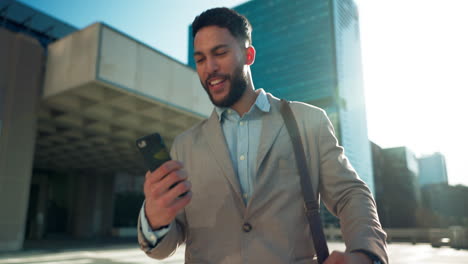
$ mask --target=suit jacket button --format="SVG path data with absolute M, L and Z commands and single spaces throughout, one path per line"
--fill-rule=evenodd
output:
M 252 229 L 252 227 L 250 223 L 244 223 L 243 226 L 243 231 L 247 233 L 251 231 Z

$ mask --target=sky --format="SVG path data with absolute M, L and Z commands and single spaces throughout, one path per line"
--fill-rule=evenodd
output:
M 370 140 L 384 148 L 406 146 L 418 156 L 439 152 L 445 155 L 450 185 L 463 184 L 468 186 L 468 173 L 465 166 L 468 162 L 468 158 L 465 153 L 468 148 L 468 131 L 466 101 L 468 93 L 468 17 L 465 13 L 468 9 L 468 0 L 355 0 L 359 8 L 363 72 L 369 136 Z M 97 21 L 101 21 L 158 50 L 183 63 L 187 63 L 188 26 L 196 15 L 209 8 L 219 6 L 234 7 L 246 0 L 134 0 L 20 0 L 22 2 L 76 27 L 81 29 Z

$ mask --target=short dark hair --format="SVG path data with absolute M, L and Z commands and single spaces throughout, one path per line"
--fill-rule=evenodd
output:
M 192 23 L 192 37 L 195 38 L 196 33 L 202 28 L 208 26 L 216 26 L 228 29 L 233 36 L 244 46 L 246 41 L 250 47 L 252 43 L 251 36 L 252 28 L 251 24 L 246 17 L 242 15 L 231 9 L 223 7 L 209 9 L 205 11 L 196 17 Z

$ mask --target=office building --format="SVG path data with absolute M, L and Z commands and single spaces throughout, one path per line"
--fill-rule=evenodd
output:
M 381 218 L 389 215 L 385 211 L 387 206 L 384 202 L 385 190 L 384 182 L 385 172 L 385 160 L 382 148 L 378 145 L 373 142 L 370 142 L 371 144 L 372 161 L 373 167 L 374 182 L 375 192 L 374 196 L 377 206 L 379 216 L 381 223 L 388 222 L 388 219 L 385 221 Z
M 419 172 L 417 159 L 413 152 L 405 147 L 399 147 L 384 149 L 380 149 L 374 145 L 375 160 L 381 165 L 383 161 L 383 169 L 382 173 L 377 173 L 376 184 L 376 189 L 380 191 L 376 196 L 378 197 L 377 204 L 379 216 L 383 227 L 396 228 L 403 228 L 418 227 L 418 222 L 417 213 L 421 206 L 421 195 L 417 179 Z
M 424 225 L 430 227 L 435 227 L 446 228 L 452 226 L 466 226 L 468 219 L 468 212 L 466 209 L 466 202 L 468 199 L 468 186 L 458 185 L 454 186 L 448 185 L 445 183 L 436 183 L 434 184 L 427 184 L 421 187 L 422 201 L 424 208 L 425 216 L 423 220 Z
M 421 187 L 428 184 L 440 184 L 438 183 L 448 184 L 448 179 L 445 158 L 441 153 L 438 152 L 431 155 L 427 155 L 419 158 L 418 160 L 420 171 L 419 180 L 419 184 Z

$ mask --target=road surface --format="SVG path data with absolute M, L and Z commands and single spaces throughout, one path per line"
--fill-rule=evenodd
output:
M 0 254 L 0 264 L 15 264 L 19 263 L 30 264 L 137 264 L 151 263 L 156 264 L 176 264 L 183 263 L 184 255 L 184 248 L 180 248 L 173 256 L 162 261 L 152 259 L 147 257 L 143 252 L 138 249 L 136 244 L 124 244 L 126 245 L 106 246 L 106 247 L 82 249 L 68 250 L 64 250 L 57 252 L 51 252 L 51 250 L 34 250 L 5 254 Z M 468 250 L 457 250 L 447 247 L 437 248 L 433 248 L 428 244 L 419 244 L 393 243 L 388 245 L 389 251 L 390 263 L 397 264 L 419 263 L 424 264 L 464 264 L 468 263 Z M 337 242 L 329 242 L 330 250 L 344 250 L 344 244 Z

